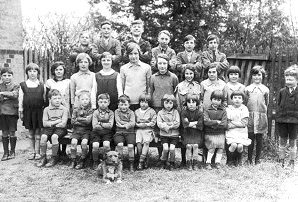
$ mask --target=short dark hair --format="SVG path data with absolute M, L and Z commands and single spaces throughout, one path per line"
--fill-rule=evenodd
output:
M 264 80 L 266 72 L 265 71 L 264 67 L 259 65 L 257 65 L 253 67 L 250 72 L 250 76 L 255 75 L 259 73 L 263 74 L 262 75 L 262 77 Z
M 291 67 L 286 68 L 286 71 L 285 69 L 284 74 L 285 76 L 288 75 L 294 76 L 296 79 L 297 81 L 298 77 L 298 67 L 295 63 L 294 65 L 289 66 Z
M 28 77 L 28 71 L 31 70 L 37 70 L 38 74 L 40 74 L 40 67 L 35 63 L 29 63 L 26 67 L 25 72 L 27 75 Z
M 223 103 L 224 99 L 224 94 L 222 90 L 214 90 L 211 94 L 210 100 L 215 99 L 220 99 Z
M 211 35 L 208 35 L 207 40 L 207 42 L 211 41 L 215 39 L 216 39 L 217 43 L 219 43 L 219 39 L 217 35 L 213 34 L 209 34 Z
M 124 94 L 120 96 L 118 100 L 118 103 L 125 103 L 126 102 L 130 103 L 130 99 L 128 95 L 127 95 Z
M 102 26 L 107 24 L 111 26 L 112 26 L 111 22 L 109 21 L 103 21 L 100 25 L 101 28 Z
M 177 108 L 177 101 L 174 95 L 172 94 L 165 94 L 161 100 L 162 107 L 164 108 L 164 103 L 170 101 L 174 102 L 173 103 L 173 108 Z
M 196 102 L 196 106 L 199 106 L 200 104 L 200 100 L 199 95 L 193 93 L 189 93 L 186 95 L 186 99 L 184 104 L 185 104 L 186 107 L 188 102 L 189 103 L 191 100 Z
M 50 68 L 52 76 L 56 77 L 55 76 L 55 71 L 57 67 L 62 66 L 64 70 L 64 73 L 63 78 L 64 78 L 66 73 L 66 69 L 65 64 L 61 61 L 58 61 L 54 62 L 51 66 L 51 70 Z
M 196 69 L 194 64 L 189 63 L 187 64 L 186 65 L 183 71 L 182 78 L 184 81 L 185 79 L 185 71 L 188 70 L 195 72 L 194 73 L 194 79 L 193 79 L 194 81 L 197 77 L 198 73 Z
M 186 43 L 184 42 L 192 40 L 196 41 L 195 37 L 192 35 L 188 35 L 184 37 L 183 43 Z
M 150 107 L 152 103 L 152 99 L 150 95 L 151 94 L 143 93 L 145 94 L 141 94 L 139 98 L 139 104 L 141 101 L 148 102 L 148 104 Z
M 207 75 L 209 70 L 209 69 L 216 68 L 217 74 L 218 77 L 219 75 L 221 70 L 220 69 L 220 64 L 217 63 L 214 63 L 210 64 L 207 68 Z
M 140 47 L 137 43 L 133 42 L 129 42 L 131 43 L 128 43 L 126 48 L 126 52 L 127 58 L 129 54 L 135 49 L 137 49 L 139 53 L 140 56 L 141 52 Z
M 131 22 L 131 26 L 136 25 L 134 24 L 139 24 L 143 26 L 144 26 L 144 24 L 142 20 L 140 19 L 136 19 L 138 20 L 135 20 Z
M 242 98 L 244 101 L 246 97 L 243 91 L 235 91 L 231 93 L 230 98 L 233 99 L 233 96 L 242 96 Z
M 54 96 L 58 96 L 58 95 L 62 96 L 60 91 L 56 89 L 51 89 L 48 94 L 48 98 L 50 99 Z
M 163 30 L 158 33 L 158 37 L 162 34 L 164 34 L 168 36 L 169 36 L 170 40 L 172 38 L 172 34 L 167 30 Z
M 5 73 L 12 74 L 13 76 L 13 72 L 11 68 L 9 67 L 3 67 L 1 70 L 1 75 L 3 75 Z
M 100 60 L 104 58 L 111 57 L 112 57 L 112 54 L 109 52 L 103 52 L 100 57 Z
M 238 73 L 240 79 L 241 75 L 241 72 L 239 67 L 237 66 L 232 66 L 227 70 L 226 74 L 229 79 L 229 74 L 234 73 Z
M 101 93 L 103 94 L 99 94 L 97 98 L 98 98 L 98 100 L 102 99 L 106 99 L 110 101 L 110 97 L 108 93 Z

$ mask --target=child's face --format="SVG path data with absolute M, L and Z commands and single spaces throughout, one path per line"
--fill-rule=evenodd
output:
M 194 77 L 194 72 L 188 69 L 186 69 L 185 72 L 185 79 L 189 82 L 193 81 Z
M 112 30 L 112 29 L 111 25 L 107 24 L 104 24 L 101 28 L 101 32 L 104 38 L 109 38 L 111 34 Z
M 52 96 L 50 100 L 51 105 L 57 107 L 59 107 L 61 105 L 62 101 L 62 99 L 61 95 L 54 95 L 56 96 Z
M 60 78 L 62 78 L 64 75 L 64 69 L 61 65 L 56 68 L 54 74 L 55 72 L 55 77 Z
M 89 96 L 86 94 L 82 94 L 79 99 L 80 104 L 84 107 L 86 107 L 90 104 L 90 100 L 91 100 Z
M 184 41 L 184 46 L 186 51 L 188 52 L 192 52 L 195 46 L 195 41 L 193 40 L 189 40 L 185 42 Z
M 208 43 L 208 46 L 210 50 L 212 50 L 216 51 L 218 48 L 218 43 L 216 39 L 212 39 L 214 40 L 210 40 Z
M 216 108 L 217 108 L 221 105 L 222 101 L 221 99 L 213 98 L 212 97 L 211 104 Z
M 143 26 L 140 24 L 135 24 L 131 26 L 131 32 L 133 36 L 141 36 L 144 30 Z
M 196 109 L 197 105 L 196 101 L 192 100 L 189 100 L 187 103 L 187 107 L 190 111 L 194 111 Z
M 149 101 L 140 101 L 140 108 L 143 110 L 145 110 L 149 107 L 148 102 Z
M 127 112 L 129 108 L 130 105 L 128 101 L 124 101 L 126 102 L 119 102 L 118 107 L 119 108 L 121 112 Z
M 83 45 L 88 45 L 90 42 L 90 38 L 88 34 L 87 33 L 83 33 L 80 37 L 80 43 Z
M 288 74 L 286 74 L 285 77 L 285 85 L 288 87 L 296 87 L 297 85 L 297 78 L 295 76 Z
M 13 74 L 11 74 L 7 72 L 6 72 L 1 75 L 1 76 L 3 83 L 7 84 L 11 83 L 11 82 L 13 78 Z
M 111 102 L 107 99 L 99 99 L 98 101 L 98 105 L 100 109 L 104 110 L 107 109 L 110 103 Z
M 253 83 L 258 84 L 262 83 L 262 78 L 263 80 L 262 75 L 262 73 L 260 72 L 256 73 L 258 74 L 254 74 L 253 73 L 252 78 Z
M 168 46 L 168 45 L 170 41 L 170 37 L 167 35 L 163 33 L 161 33 L 158 38 L 158 41 L 161 46 L 164 47 Z
M 30 80 L 36 80 L 38 75 L 38 71 L 35 69 L 30 69 L 27 73 Z
M 160 74 L 165 74 L 168 70 L 167 71 L 168 65 L 168 61 L 163 58 L 158 57 L 157 60 L 157 66 Z
M 232 101 L 235 107 L 240 107 L 243 102 L 243 99 L 241 95 L 235 95 L 232 97 Z
M 170 100 L 166 101 L 168 100 L 164 101 L 164 107 L 167 111 L 171 111 L 173 107 L 174 104 L 173 101 Z
M 210 68 L 208 71 L 208 77 L 211 81 L 215 81 L 216 80 L 218 75 L 217 74 L 216 68 Z
M 230 73 L 228 77 L 229 77 L 229 81 L 233 83 L 234 83 L 238 82 L 239 77 L 239 73 Z
M 139 59 L 139 53 L 136 47 L 135 49 L 131 50 L 133 51 L 129 53 L 129 58 L 130 62 L 134 64 L 134 63 L 138 63 Z
M 79 64 L 79 70 L 85 72 L 89 70 L 89 60 L 88 62 L 87 58 L 83 58 L 79 63 L 78 66 Z
M 101 63 L 104 69 L 110 69 L 112 65 L 112 58 L 110 57 L 106 57 L 101 59 Z

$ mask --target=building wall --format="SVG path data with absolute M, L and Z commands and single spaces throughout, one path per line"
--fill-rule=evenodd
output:
M 21 4 L 21 0 L 0 0 L 0 67 L 11 67 L 14 72 L 15 81 L 20 82 L 24 80 L 23 54 L 23 50 L 22 46 L 23 42 L 23 34 L 22 19 Z

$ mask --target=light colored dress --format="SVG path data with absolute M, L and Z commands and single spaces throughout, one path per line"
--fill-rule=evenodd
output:
M 227 105 L 232 105 L 233 103 L 231 97 L 230 97 L 232 93 L 236 91 L 240 91 L 244 93 L 245 89 L 245 86 L 242 84 L 238 82 L 237 81 L 236 85 L 232 84 L 233 83 L 229 82 L 227 83 L 226 84 L 226 85 L 224 89 L 225 95 L 225 100 Z
M 200 99 L 201 90 L 201 86 L 200 86 L 199 82 L 195 81 L 189 82 L 185 80 L 181 82 L 177 85 L 177 86 L 175 90 L 176 99 L 177 99 L 178 108 L 177 108 L 179 112 L 181 112 L 186 101 L 186 95 L 189 94 L 194 94 L 198 95 L 198 99 Z
M 70 112 L 70 79 L 65 79 L 58 81 L 53 80 L 55 79 L 48 79 L 46 82 L 46 87 L 50 89 L 58 89 L 62 96 L 62 105 L 65 106 Z
M 222 90 L 225 95 L 224 88 L 226 84 L 223 80 L 219 79 L 215 81 L 214 82 L 209 79 L 207 79 L 201 82 L 201 92 L 203 99 L 203 108 L 206 109 L 211 105 L 211 95 L 214 90 Z
M 226 136 L 227 144 L 237 143 L 240 144 L 247 146 L 251 144 L 251 140 L 248 137 L 248 130 L 246 125 L 245 127 L 241 127 L 233 128 L 226 130 Z M 228 105 L 227 109 L 226 107 L 227 117 L 228 121 L 233 121 L 238 122 L 242 120 L 244 118 L 248 118 L 249 116 L 249 112 L 246 106 L 245 105 L 241 105 L 241 106 L 237 108 L 232 105 Z
M 255 84 L 251 84 L 245 88 L 245 93 L 247 97 L 247 105 L 246 105 L 249 111 L 248 132 L 252 132 L 256 134 L 259 133 L 263 134 L 267 133 L 268 129 L 267 108 L 269 101 L 269 88 L 262 84 L 257 85 Z

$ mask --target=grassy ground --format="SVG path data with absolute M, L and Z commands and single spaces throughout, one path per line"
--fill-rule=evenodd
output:
M 6 200 L 13 201 L 17 200 L 24 201 L 93 201 L 97 200 L 106 201 L 175 201 L 262 201 L 280 201 L 297 199 L 296 192 L 290 191 L 298 188 L 298 178 L 297 171 L 293 172 L 283 169 L 274 161 L 267 161 L 255 166 L 245 166 L 234 168 L 224 166 L 222 169 L 208 171 L 204 169 L 197 171 L 188 171 L 184 169 L 177 169 L 173 171 L 160 170 L 154 167 L 157 159 L 155 150 L 152 150 L 151 157 L 151 164 L 154 168 L 143 171 L 137 171 L 133 173 L 129 173 L 125 168 L 124 173 L 124 181 L 120 184 L 115 183 L 109 184 L 104 184 L 102 180 L 97 177 L 95 171 L 88 168 L 80 171 L 70 169 L 67 165 L 59 165 L 49 169 L 36 167 L 35 162 L 26 160 L 27 145 L 25 143 L 26 139 L 20 138 L 17 154 L 17 158 L 9 161 L 0 162 L 0 201 Z M 0 151 L 3 151 L 1 145 Z

